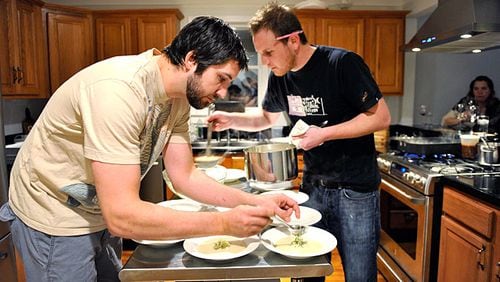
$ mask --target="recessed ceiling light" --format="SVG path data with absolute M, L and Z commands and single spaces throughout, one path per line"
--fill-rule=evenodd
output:
M 471 51 L 473 52 L 471 53 L 480 53 L 483 51 L 479 49 L 475 49 Z
M 417 47 L 413 48 L 412 49 L 413 52 L 417 52 L 421 51 L 421 49 Z
M 464 39 L 472 37 L 472 35 L 470 34 L 462 34 L 460 37 Z

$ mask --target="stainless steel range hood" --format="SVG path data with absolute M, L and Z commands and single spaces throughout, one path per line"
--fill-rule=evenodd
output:
M 475 50 L 479 50 L 483 51 L 498 48 L 500 48 L 500 0 L 439 0 L 437 8 L 435 10 L 417 32 L 415 36 L 404 47 L 405 51 L 416 51 L 413 49 L 418 48 L 423 52 L 469 53 Z M 462 38 L 468 34 L 471 38 Z

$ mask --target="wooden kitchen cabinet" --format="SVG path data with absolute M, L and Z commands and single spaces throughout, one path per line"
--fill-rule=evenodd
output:
M 443 195 L 443 215 L 441 220 L 440 253 L 438 271 L 438 281 L 446 282 L 449 281 L 498 281 L 498 263 L 500 260 L 498 245 L 500 242 L 498 231 L 500 211 L 496 208 L 455 190 L 449 187 L 445 187 Z
M 383 94 L 396 95 L 402 95 L 403 91 L 404 61 L 404 54 L 401 48 L 404 44 L 405 18 L 407 11 L 382 11 L 330 10 L 296 10 L 297 15 L 310 43 L 338 47 L 350 50 L 362 56 L 369 67 Z
M 44 46 L 43 35 L 41 7 L 43 2 L 36 0 L 0 0 L 0 77 L 2 93 L 5 98 L 39 98 L 47 96 L 47 85 L 45 71 L 45 50 Z
M 43 14 L 47 29 L 47 37 L 49 64 L 50 84 L 50 93 L 55 92 L 60 85 L 80 70 L 90 65 L 95 62 L 92 22 L 92 16 L 90 11 L 82 9 L 73 8 L 51 4 L 44 7 Z
M 96 49 L 97 61 L 114 56 L 136 54 L 144 51 L 153 47 L 161 50 L 172 41 L 179 29 L 179 23 L 183 16 L 177 9 L 159 9 L 155 10 L 133 10 L 127 11 L 123 10 L 115 11 L 94 11 Z
M 319 18 L 317 22 L 316 40 L 318 44 L 339 47 L 347 49 L 363 56 L 364 52 L 364 43 L 365 39 L 364 32 L 365 25 L 364 24 L 364 19 L 360 18 Z

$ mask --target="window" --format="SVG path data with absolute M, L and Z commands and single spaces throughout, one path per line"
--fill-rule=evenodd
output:
M 244 28 L 235 29 L 236 33 L 240 36 L 249 59 L 248 66 L 248 70 L 241 71 L 237 77 L 228 88 L 228 92 L 227 99 L 231 101 L 240 101 L 247 107 L 256 107 L 258 104 L 258 73 L 259 69 L 258 62 L 258 55 L 255 50 L 253 44 L 250 31 Z

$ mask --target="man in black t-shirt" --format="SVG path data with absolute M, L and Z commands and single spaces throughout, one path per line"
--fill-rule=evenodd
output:
M 215 131 L 231 128 L 249 131 L 261 130 L 270 127 L 278 118 L 281 112 L 286 111 L 293 125 L 300 119 L 312 126 L 303 134 L 294 138 L 300 139 L 299 147 L 304 150 L 304 175 L 301 189 L 311 197 L 305 204 L 322 212 L 322 220 L 316 225 L 334 234 L 338 241 L 338 249 L 341 256 L 346 281 L 376 281 L 377 272 L 376 259 L 380 228 L 379 197 L 378 186 L 380 182 L 380 176 L 377 168 L 373 132 L 389 127 L 390 113 L 377 85 L 362 58 L 353 52 L 338 48 L 309 45 L 298 19 L 288 7 L 272 3 L 259 10 L 250 23 L 254 45 L 262 60 L 271 70 L 268 85 L 261 112 L 249 114 L 216 112 L 207 119 L 214 122 Z M 324 277 L 306 279 L 306 281 L 324 281 Z M 326 120 L 328 125 L 320 127 Z

